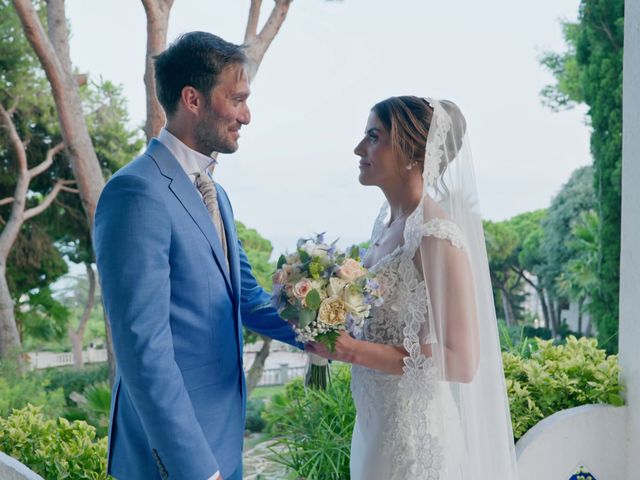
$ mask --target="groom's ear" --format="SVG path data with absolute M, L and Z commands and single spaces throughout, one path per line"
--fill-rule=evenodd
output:
M 185 109 L 195 115 L 198 115 L 204 107 L 204 96 L 195 88 L 191 86 L 186 86 L 181 90 L 180 102 Z

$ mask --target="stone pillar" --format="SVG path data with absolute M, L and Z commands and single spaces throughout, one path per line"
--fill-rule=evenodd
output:
M 620 339 L 619 348 L 622 371 L 621 377 L 627 388 L 626 399 L 628 413 L 627 452 L 627 478 L 634 478 L 640 471 L 640 395 L 640 315 L 640 226 L 640 35 L 640 0 L 627 0 L 625 4 L 623 107 L 623 151 L 622 174 L 622 221 L 621 244 L 620 301 Z
M 284 385 L 288 382 L 289 378 L 289 364 L 287 363 L 281 363 L 280 366 L 279 377 L 280 375 L 280 383 Z

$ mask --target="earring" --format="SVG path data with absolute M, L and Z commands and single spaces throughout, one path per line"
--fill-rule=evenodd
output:
M 417 165 L 417 162 L 413 162 L 409 164 L 404 167 L 408 170 L 411 170 L 416 163 Z

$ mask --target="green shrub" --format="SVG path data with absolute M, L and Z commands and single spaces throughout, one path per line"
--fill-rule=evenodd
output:
M 265 409 L 265 404 L 264 399 L 259 398 L 257 399 L 252 398 L 247 401 L 246 423 L 245 428 L 249 431 L 255 433 L 263 432 L 267 422 L 261 417 Z
M 300 379 L 290 382 L 287 386 L 284 394 L 277 394 L 273 396 L 263 415 L 267 423 L 269 432 L 284 434 L 276 440 L 272 448 L 275 455 L 275 461 L 287 467 L 303 478 L 317 480 L 344 480 L 349 478 L 349 454 L 352 432 L 355 419 L 355 411 L 350 390 L 350 369 L 345 366 L 333 366 L 332 382 L 326 391 L 310 389 L 305 390 Z
M 52 389 L 47 379 L 43 379 L 37 372 L 29 372 L 22 374 L 18 373 L 13 365 L 7 362 L 0 362 L 0 416 L 6 416 L 14 409 L 22 408 L 29 403 L 43 407 L 43 411 L 47 416 L 54 417 L 61 415 L 64 410 L 65 402 L 64 395 L 61 389 Z
M 82 370 L 77 370 L 72 367 L 66 367 L 50 368 L 41 373 L 44 378 L 48 380 L 47 390 L 55 390 L 61 388 L 63 389 L 65 398 L 68 406 L 75 406 L 75 402 L 70 399 L 71 392 L 75 392 L 83 394 L 86 388 L 99 382 L 103 382 L 108 381 L 109 369 L 107 362 L 96 365 L 86 365 Z
M 599 404 L 604 403 L 618 406 L 623 404 L 621 395 L 622 387 L 618 382 L 619 368 L 616 355 L 608 356 L 604 350 L 598 348 L 597 340 L 584 337 L 579 339 L 570 335 L 564 345 L 553 345 L 551 341 L 537 339 L 530 358 L 524 358 L 513 353 L 503 352 L 503 361 L 515 439 L 519 439 L 529 429 L 539 421 L 561 410 L 586 404 Z
M 503 352 L 504 369 L 515 439 L 519 439 L 529 429 L 541 420 L 559 411 L 586 404 L 603 404 L 622 405 L 621 386 L 618 380 L 619 368 L 616 356 L 607 356 L 594 339 L 569 336 L 563 345 L 553 345 L 552 341 L 534 339 L 521 345 L 524 357 L 517 348 L 510 352 Z M 348 479 L 350 442 L 355 415 L 349 387 L 350 380 L 349 369 L 343 366 L 334 368 L 333 382 L 327 391 L 305 390 L 301 380 L 294 380 L 287 385 L 284 394 L 275 394 L 262 415 L 267 424 L 267 432 L 279 436 L 274 446 L 277 462 L 286 466 L 303 478 L 318 480 Z
M 23 409 L 13 411 L 8 418 L 0 418 L 0 450 L 15 458 L 48 480 L 97 480 L 106 478 L 106 466 L 107 438 L 96 440 L 95 429 L 84 422 L 70 422 L 63 418 L 55 420 L 46 420 L 40 408 L 29 405 Z
M 110 410 L 111 396 L 111 387 L 107 381 L 103 381 L 87 387 L 84 392 L 84 397 L 87 403 L 81 406 L 87 412 L 87 422 L 94 426 L 99 437 L 107 436 L 108 430 L 108 426 Z

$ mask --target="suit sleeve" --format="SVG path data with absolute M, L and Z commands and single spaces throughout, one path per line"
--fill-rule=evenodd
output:
M 181 479 L 207 479 L 220 468 L 197 420 L 180 371 L 175 360 L 170 321 L 170 258 L 171 224 L 166 207 L 156 187 L 145 179 L 131 175 L 122 175 L 110 179 L 102 194 L 95 215 L 94 244 L 106 313 L 111 326 L 117 363 L 123 382 L 139 416 L 151 449 L 159 456 L 170 478 Z
M 295 340 L 295 334 L 290 325 L 281 318 L 271 303 L 271 297 L 258 283 L 253 275 L 250 264 L 241 242 L 238 239 L 238 246 L 240 261 L 241 285 L 241 312 L 244 325 L 251 330 L 257 333 L 283 342 L 302 349 L 303 345 Z

